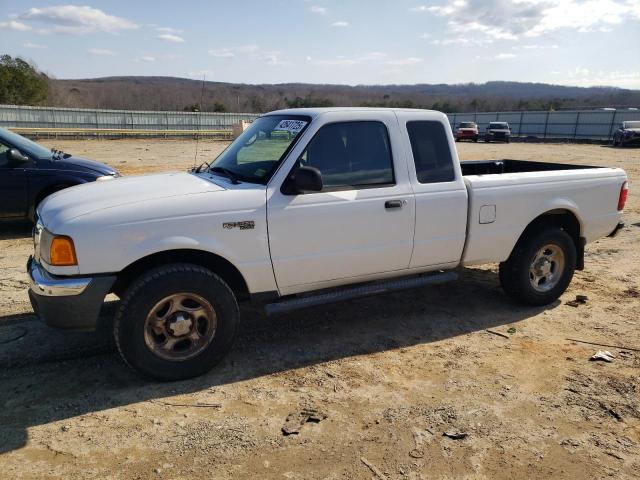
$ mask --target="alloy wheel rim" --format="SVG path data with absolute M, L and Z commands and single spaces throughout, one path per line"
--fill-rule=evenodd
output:
M 217 324 L 217 317 L 212 304 L 202 297 L 193 293 L 177 293 L 168 296 L 156 303 L 147 316 L 144 328 L 144 339 L 146 345 L 152 353 L 166 360 L 175 361 L 183 361 L 194 357 L 207 348 L 215 336 Z
M 560 246 L 553 244 L 547 244 L 537 251 L 532 260 L 529 270 L 529 279 L 532 286 L 537 292 L 545 293 L 551 290 L 557 286 L 563 274 L 565 266 L 565 257 L 564 252 Z

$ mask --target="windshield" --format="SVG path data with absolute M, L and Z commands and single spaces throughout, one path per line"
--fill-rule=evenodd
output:
M 504 123 L 490 123 L 488 128 L 493 129 L 508 129 L 508 124 Z
M 459 128 L 475 128 L 476 126 L 476 124 L 472 122 L 461 122 Z
M 640 128 L 640 121 L 628 121 L 623 123 L 623 128 L 632 129 Z
M 0 127 L 0 142 L 4 140 L 16 148 L 21 151 L 21 153 L 39 158 L 46 158 L 52 156 L 52 152 L 48 149 L 39 144 L 6 129 Z
M 209 169 L 211 173 L 234 178 L 240 181 L 255 183 L 266 184 L 278 165 L 310 122 L 310 118 L 306 116 L 284 115 L 271 115 L 258 118 L 212 163 Z

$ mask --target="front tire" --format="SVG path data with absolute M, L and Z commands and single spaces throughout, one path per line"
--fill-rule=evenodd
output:
M 127 289 L 117 310 L 114 321 L 114 337 L 121 356 L 129 366 L 147 376 L 164 381 L 188 379 L 205 373 L 222 360 L 233 344 L 239 321 L 239 312 L 236 298 L 227 284 L 210 270 L 196 265 L 175 263 L 159 267 L 142 275 Z
M 500 263 L 499 270 L 499 276 L 502 287 L 506 294 L 521 303 L 533 306 L 542 306 L 553 302 L 562 295 L 570 284 L 576 267 L 577 254 L 575 245 L 572 239 L 565 231 L 558 228 L 550 227 L 538 233 L 534 233 L 519 240 L 507 261 Z

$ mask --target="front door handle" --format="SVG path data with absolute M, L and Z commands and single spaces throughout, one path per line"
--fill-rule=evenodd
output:
M 385 202 L 385 209 L 391 209 L 398 208 L 402 208 L 403 203 L 402 200 L 389 200 Z

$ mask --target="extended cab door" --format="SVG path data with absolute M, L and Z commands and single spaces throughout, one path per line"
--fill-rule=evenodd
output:
M 409 174 L 416 201 L 416 219 L 413 255 L 410 268 L 439 267 L 447 268 L 454 266 L 460 262 L 465 243 L 466 233 L 468 200 L 454 141 L 446 116 L 438 112 L 398 111 L 397 114 L 406 149 L 409 153 Z
M 402 141 L 394 112 L 364 112 L 346 114 L 342 112 L 328 112 L 315 119 L 269 185 L 267 207 L 270 251 L 276 279 L 281 294 L 285 294 L 348 283 L 374 275 L 408 268 L 413 244 L 414 199 L 409 182 Z M 283 182 L 298 165 L 314 166 L 322 172 L 324 191 L 294 195 L 283 193 L 281 187 Z
M 8 156 L 8 152 L 11 147 L 0 142 L 0 218 L 15 218 L 26 217 L 28 208 L 28 181 L 24 164 L 15 164 L 10 162 Z

